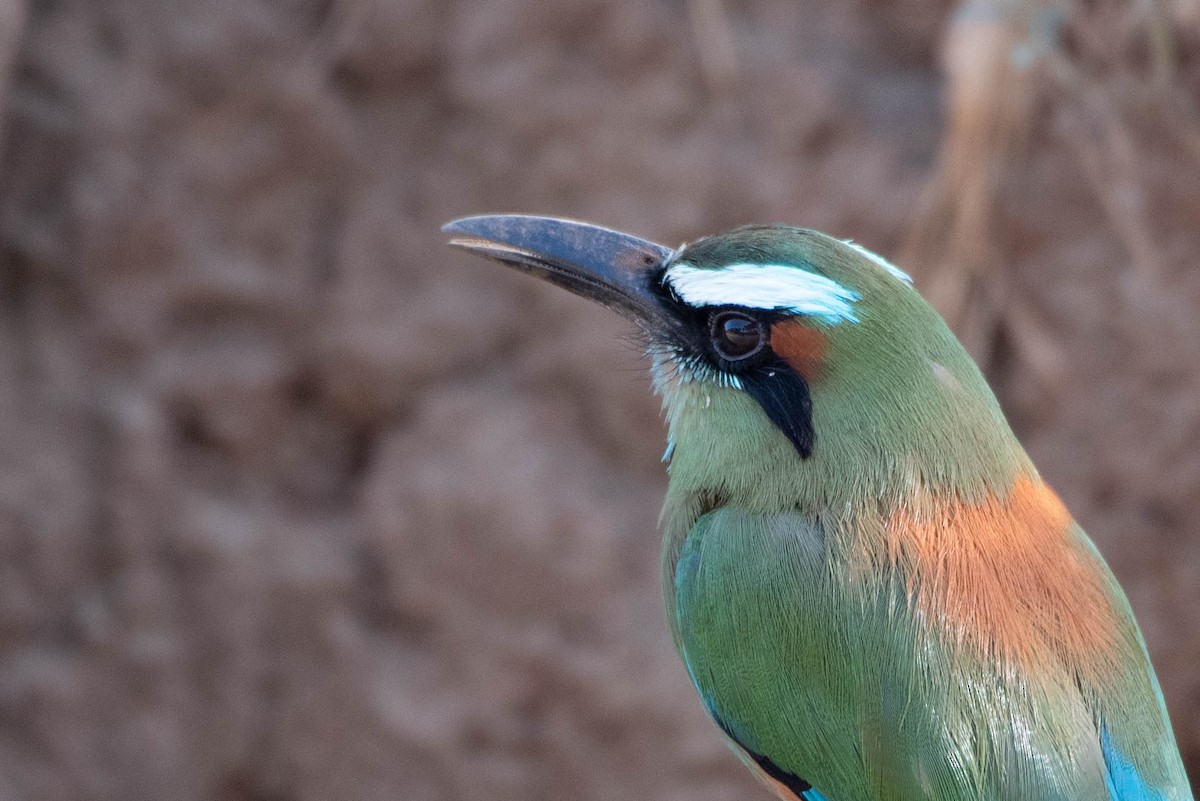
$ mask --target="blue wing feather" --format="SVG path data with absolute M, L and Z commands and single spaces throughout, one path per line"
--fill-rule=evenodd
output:
M 1102 732 L 1101 743 L 1108 774 L 1106 780 L 1111 801 L 1168 801 L 1168 795 L 1148 785 L 1132 762 L 1125 757 L 1112 743 L 1107 728 Z

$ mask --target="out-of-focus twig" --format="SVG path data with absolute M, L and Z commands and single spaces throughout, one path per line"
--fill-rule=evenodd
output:
M 982 357 L 994 332 L 1008 292 L 1005 260 L 994 237 L 996 206 L 1012 162 L 1031 126 L 1041 58 L 1057 24 L 1055 5 L 1044 0 L 969 0 L 958 9 L 944 41 L 943 62 L 947 78 L 948 126 L 935 174 L 917 205 L 905 249 L 905 263 L 922 266 L 928 295 L 978 358 Z

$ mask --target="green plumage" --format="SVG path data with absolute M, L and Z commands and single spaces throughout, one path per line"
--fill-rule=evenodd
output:
M 670 483 L 663 511 L 665 587 L 669 614 L 672 618 L 673 564 L 688 530 L 704 511 L 720 503 L 767 514 L 796 510 L 812 514 L 902 503 L 922 487 L 970 499 L 1007 485 L 1018 472 L 1034 470 L 977 367 L 938 314 L 909 286 L 903 285 L 839 241 L 814 231 L 764 227 L 745 229 L 691 245 L 684 254 L 689 261 L 714 267 L 751 256 L 760 261 L 792 264 L 851 286 L 862 294 L 859 325 L 820 326 L 829 335 L 828 372 L 812 384 L 814 425 L 820 444 L 811 458 L 801 459 L 744 392 L 702 381 L 680 381 L 677 372 L 656 365 L 655 389 L 662 397 L 673 451 L 670 466 Z
M 811 232 L 756 229 L 729 235 L 718 248 L 690 247 L 682 258 L 716 267 L 749 253 L 764 263 L 784 262 L 829 277 L 862 293 L 858 324 L 826 326 L 829 370 L 811 385 L 818 446 L 810 459 L 799 459 L 743 392 L 702 382 L 659 381 L 674 446 L 664 520 L 664 574 L 668 614 L 681 655 L 707 707 L 737 743 L 813 786 L 826 801 L 1075 801 L 1113 798 L 1100 728 L 1108 724 L 1118 748 L 1135 759 L 1148 794 L 1115 795 L 1116 800 L 1191 798 L 1152 670 L 1125 598 L 1081 530 L 1073 528 L 1072 539 L 1100 574 L 1122 627 L 1109 686 L 1090 686 L 1067 664 L 1034 675 L 961 645 L 941 621 L 922 618 L 915 601 L 922 581 L 883 559 L 864 565 L 863 554 L 878 554 L 881 522 L 891 510 L 919 505 L 924 496 L 969 505 L 990 494 L 1004 496 L 1019 474 L 1037 477 L 977 368 L 943 322 L 921 297 L 836 240 Z
M 669 429 L 670 483 L 662 515 L 664 596 L 675 644 L 704 703 L 741 757 L 782 797 L 807 801 L 1188 801 L 1192 798 L 1154 674 L 1128 603 L 1097 550 L 1032 467 L 979 370 L 942 320 L 894 267 L 865 251 L 815 232 L 779 226 L 742 228 L 673 250 L 596 226 L 548 218 L 496 216 L 461 219 L 447 226 L 459 244 L 607 305 L 636 320 L 646 335 Z
M 1105 799 L 1105 765 L 1091 707 L 1066 674 L 1058 682 L 1029 682 L 1017 673 L 958 652 L 912 614 L 901 583 L 857 580 L 849 566 L 830 563 L 824 527 L 803 515 L 754 515 L 728 506 L 703 517 L 688 536 L 675 572 L 676 622 L 684 661 L 707 706 L 742 745 L 817 787 L 827 800 L 1035 801 Z M 1158 779 L 1176 791 L 1162 798 L 1186 798 L 1186 785 L 1161 725 L 1152 730 L 1160 746 Z M 1139 671 L 1145 701 L 1157 707 L 1141 650 L 1130 655 L 1130 669 Z

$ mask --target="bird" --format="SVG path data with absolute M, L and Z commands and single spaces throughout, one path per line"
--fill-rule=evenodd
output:
M 788 801 L 1193 801 L 1155 671 L 1127 598 L 1097 549 L 1033 466 L 977 365 L 904 271 L 860 245 L 811 230 L 781 225 L 744 226 L 672 248 L 597 225 L 552 217 L 488 215 L 458 219 L 443 226 L 453 246 L 499 261 L 610 308 L 636 324 L 650 359 L 652 386 L 662 400 L 667 428 L 668 485 L 661 518 L 663 598 L 673 641 L 703 706 L 738 757 L 778 798 Z

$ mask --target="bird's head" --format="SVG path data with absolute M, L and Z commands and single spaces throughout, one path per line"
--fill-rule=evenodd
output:
M 599 302 L 636 321 L 644 334 L 668 420 L 673 493 L 709 498 L 704 505 L 734 502 L 766 511 L 830 509 L 851 501 L 877 500 L 921 486 L 951 489 L 967 496 L 1002 484 L 1028 465 L 979 370 L 933 308 L 915 291 L 907 274 L 863 248 L 813 231 L 783 226 L 745 226 L 673 249 L 597 226 L 551 218 L 504 215 L 467 218 L 445 225 L 454 245 L 494 258 Z

